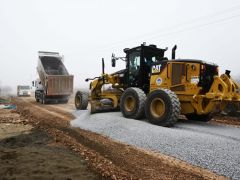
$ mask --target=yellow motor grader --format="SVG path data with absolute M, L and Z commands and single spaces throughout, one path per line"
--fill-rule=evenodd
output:
M 218 67 L 216 64 L 206 62 L 201 60 L 189 59 L 175 59 L 176 45 L 172 50 L 172 57 L 169 61 L 164 55 L 166 49 L 159 48 L 155 45 L 149 45 L 143 44 L 140 46 L 129 49 L 123 49 L 127 57 L 116 57 L 112 54 L 112 66 L 115 67 L 116 61 L 120 59 L 126 62 L 126 68 L 112 74 L 106 74 L 104 71 L 104 60 L 102 60 L 102 66 L 103 70 L 101 76 L 85 80 L 87 81 L 91 80 L 90 87 L 90 95 L 85 92 L 77 91 L 75 98 L 75 103 L 76 109 L 86 109 L 88 105 L 88 101 L 90 101 L 92 113 L 102 111 L 120 110 L 125 118 L 141 119 L 145 117 L 151 123 L 163 126 L 173 126 L 176 122 L 180 114 L 185 115 L 189 120 L 207 121 L 211 120 L 213 114 L 221 111 L 229 102 L 240 102 L 240 86 L 230 77 L 230 71 L 226 70 L 225 74 L 219 76 Z

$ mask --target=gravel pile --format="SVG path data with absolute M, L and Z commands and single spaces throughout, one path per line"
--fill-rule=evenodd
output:
M 101 113 L 90 115 L 86 109 L 85 111 L 75 111 L 74 115 L 78 118 L 71 122 L 72 126 L 77 127 L 106 135 L 113 139 L 142 148 L 148 149 L 172 156 L 190 163 L 199 166 L 209 169 L 218 174 L 227 176 L 233 179 L 240 179 L 240 128 L 237 128 L 228 126 L 189 121 L 182 121 L 178 123 L 172 128 L 166 128 L 150 124 L 145 121 L 133 120 L 124 118 L 120 112 Z

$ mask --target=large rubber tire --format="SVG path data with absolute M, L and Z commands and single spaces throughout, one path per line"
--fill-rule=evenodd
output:
M 77 91 L 75 95 L 75 106 L 77 110 L 86 110 L 88 105 L 88 93 L 86 92 Z
M 147 118 L 150 123 L 166 127 L 170 127 L 174 125 L 177 121 L 180 114 L 181 106 L 180 107 L 180 102 L 176 94 L 170 90 L 166 89 L 157 89 L 150 93 L 147 98 L 145 105 L 145 113 Z
M 191 114 L 184 115 L 188 118 L 186 119 L 196 121 L 206 122 L 210 121 L 212 118 L 213 117 L 209 114 L 203 115 L 192 114 Z
M 35 93 L 35 98 L 36 102 L 39 102 L 39 100 L 36 95 Z
M 41 103 L 43 104 L 47 104 L 48 102 L 46 99 L 45 94 L 43 92 L 41 99 Z
M 144 116 L 144 106 L 146 98 L 146 94 L 141 89 L 132 87 L 127 89 L 126 89 L 123 93 L 121 97 L 120 104 L 120 109 L 124 117 L 129 118 L 138 119 L 142 119 Z

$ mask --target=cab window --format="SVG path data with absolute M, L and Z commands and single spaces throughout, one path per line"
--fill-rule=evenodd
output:
M 137 75 L 138 72 L 140 68 L 140 52 L 133 52 L 129 54 L 129 73 L 133 75 Z

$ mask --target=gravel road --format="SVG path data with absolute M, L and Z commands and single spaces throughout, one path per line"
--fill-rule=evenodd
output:
M 181 121 L 176 124 L 174 128 L 167 128 L 149 124 L 148 122 L 129 119 L 123 117 L 120 112 L 101 113 L 89 115 L 89 111 L 85 110 L 86 111 L 76 111 L 72 113 L 78 118 L 71 122 L 72 126 L 77 127 L 106 135 L 113 139 L 142 148 L 148 149 L 172 156 L 190 163 L 199 166 L 209 169 L 218 174 L 227 176 L 233 179 L 240 179 L 240 128 L 228 126 L 211 124 L 191 121 Z

